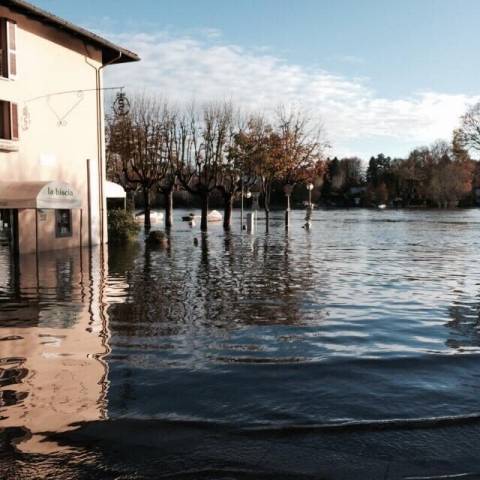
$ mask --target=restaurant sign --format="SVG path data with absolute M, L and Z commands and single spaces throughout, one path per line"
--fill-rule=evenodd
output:
M 49 182 L 41 189 L 37 196 L 37 208 L 50 209 L 66 209 L 81 208 L 81 201 L 79 196 L 71 186 L 62 182 Z

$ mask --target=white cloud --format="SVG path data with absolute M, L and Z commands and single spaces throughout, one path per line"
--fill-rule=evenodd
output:
M 434 92 L 414 92 L 407 98 L 388 99 L 378 96 L 365 79 L 347 78 L 319 69 L 289 63 L 282 59 L 259 49 L 250 50 L 223 42 L 220 32 L 210 29 L 199 36 L 173 36 L 167 33 L 149 34 L 144 33 L 112 35 L 107 36 L 138 53 L 143 60 L 139 63 L 112 67 L 107 70 L 107 82 L 112 85 L 124 85 L 130 90 L 154 90 L 164 97 L 180 101 L 222 99 L 231 99 L 247 110 L 270 110 L 280 103 L 301 106 L 321 119 L 336 154 L 352 153 L 352 145 L 359 155 L 367 156 L 382 150 L 391 155 L 404 155 L 414 146 L 430 143 L 438 138 L 449 138 L 466 106 L 480 98 Z M 377 140 L 382 149 L 374 146 Z

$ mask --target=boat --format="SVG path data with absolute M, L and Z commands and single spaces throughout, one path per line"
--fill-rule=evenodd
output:
M 220 222 L 224 219 L 223 218 L 222 214 L 216 210 L 212 210 L 207 216 L 207 221 L 210 222 Z M 185 216 L 182 216 L 182 221 L 190 222 L 194 222 L 196 218 L 197 219 L 201 218 L 201 216 L 200 215 L 196 215 L 193 213 L 191 213 Z
M 222 217 L 221 213 L 216 210 L 213 210 L 208 214 L 207 219 L 208 222 L 221 222 L 223 219 L 223 215 Z
M 154 211 L 153 210 L 150 214 L 150 218 L 151 224 L 155 224 L 159 223 L 163 221 L 164 215 L 162 212 Z M 135 219 L 137 223 L 144 223 L 145 217 L 144 213 L 142 212 L 137 214 L 136 213 Z
M 387 205 L 386 207 L 386 204 L 380 204 L 376 207 L 379 209 L 386 209 Z

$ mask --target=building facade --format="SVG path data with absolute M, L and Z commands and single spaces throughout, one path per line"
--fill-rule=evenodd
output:
M 39 251 L 100 244 L 107 242 L 105 186 L 105 160 L 103 82 L 103 69 L 111 65 L 140 60 L 137 55 L 104 39 L 21 0 L 0 0 L 0 207 L 3 221 L 11 230 L 13 248 L 20 253 L 33 253 Z

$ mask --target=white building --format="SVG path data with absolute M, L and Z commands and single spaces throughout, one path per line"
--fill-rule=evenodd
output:
M 106 243 L 105 157 L 103 91 L 103 71 L 106 66 L 139 60 L 137 55 L 77 26 L 65 21 L 22 0 L 1 0 L 0 7 L 0 207 L 13 232 L 13 247 L 20 253 L 31 253 L 39 251 Z

